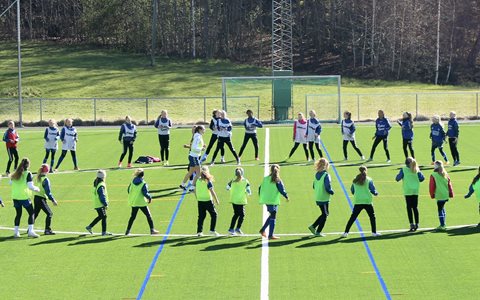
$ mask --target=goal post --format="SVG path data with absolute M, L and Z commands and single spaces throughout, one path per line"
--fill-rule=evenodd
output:
M 319 119 L 325 122 L 340 122 L 342 117 L 341 113 L 342 109 L 341 92 L 341 77 L 338 75 L 330 75 L 328 76 L 256 76 L 234 77 L 222 77 L 222 108 L 227 111 L 231 119 L 244 119 L 246 109 L 250 109 L 257 113 L 259 118 L 266 121 L 285 121 L 295 119 L 297 113 L 301 112 L 308 116 L 309 110 L 315 110 Z

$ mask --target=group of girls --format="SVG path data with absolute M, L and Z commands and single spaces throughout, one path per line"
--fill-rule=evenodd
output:
M 55 207 L 57 203 L 52 193 L 50 182 L 47 176 L 50 167 L 46 164 L 42 164 L 37 173 L 35 179 L 29 170 L 30 162 L 28 158 L 23 158 L 13 174 L 10 175 L 11 183 L 11 195 L 16 213 L 14 221 L 14 237 L 19 239 L 20 235 L 19 227 L 24 208 L 28 214 L 28 225 L 27 236 L 38 239 L 39 235 L 34 231 L 34 224 L 36 219 L 39 215 L 40 211 L 44 211 L 46 215 L 44 234 L 49 235 L 55 234 L 51 227 L 53 213 L 47 202 L 49 199 Z M 134 174 L 132 182 L 128 185 L 128 203 L 131 208 L 131 213 L 126 230 L 125 235 L 129 235 L 139 209 L 146 216 L 148 224 L 150 228 L 150 234 L 157 234 L 160 232 L 155 229 L 150 211 L 148 205 L 152 200 L 147 184 L 144 180 L 144 169 L 137 169 Z M 93 207 L 97 213 L 97 217 L 85 228 L 88 232 L 93 233 L 93 227 L 100 221 L 102 228 L 101 234 L 104 236 L 112 234 L 107 231 L 107 208 L 109 204 L 106 182 L 106 172 L 103 170 L 98 170 L 93 185 Z M 5 206 L 0 199 L 0 206 Z M 31 197 L 34 196 L 32 204 Z
M 238 155 L 231 141 L 233 127 L 232 122 L 228 119 L 226 111 L 215 109 L 212 113 L 212 118 L 210 122 L 209 127 L 212 131 L 209 143 L 205 151 L 200 160 L 200 162 L 206 161 L 216 141 L 217 145 L 211 159 L 210 165 L 214 165 L 218 152 L 220 152 L 221 158 L 221 163 L 225 162 L 224 154 L 225 155 L 224 145 L 226 144 L 234 157 L 237 163 L 240 164 L 242 155 L 250 139 L 251 139 L 254 147 L 255 155 L 255 159 L 259 161 L 258 152 L 258 147 L 257 128 L 263 128 L 263 123 L 253 116 L 253 111 L 249 109 L 246 111 L 247 117 L 243 123 L 246 132 Z
M 288 160 L 293 155 L 300 144 L 302 144 L 307 162 L 315 160 L 313 146 L 315 145 L 319 156 L 323 157 L 320 147 L 320 141 L 321 127 L 320 123 L 316 117 L 316 112 L 312 109 L 309 113 L 310 118 L 307 120 L 302 113 L 298 113 L 297 120 L 294 121 L 293 134 L 293 140 L 294 144 L 286 160 Z M 436 115 L 432 117 L 432 123 L 430 127 L 430 138 L 432 142 L 431 150 L 432 166 L 436 160 L 435 150 L 438 149 L 443 158 L 445 163 L 449 163 L 446 153 L 443 150 L 443 145 L 447 138 L 453 158 L 454 166 L 461 164 L 457 146 L 458 144 L 459 128 L 455 112 L 450 112 L 447 131 L 445 133 L 440 117 Z M 378 117 L 375 122 L 375 133 L 373 137 L 373 143 L 368 161 L 372 161 L 377 147 L 382 141 L 385 152 L 387 164 L 391 162 L 388 146 L 388 142 L 389 132 L 392 127 L 388 118 L 386 118 L 383 110 L 378 110 Z M 355 124 L 351 117 L 351 112 L 345 111 L 340 125 L 343 142 L 343 148 L 344 160 L 348 160 L 348 151 L 347 147 L 349 142 L 361 159 L 365 161 L 365 157 L 357 145 L 355 135 L 356 129 Z M 403 142 L 403 150 L 406 157 L 415 157 L 413 146 L 413 118 L 411 113 L 405 112 L 402 117 L 397 123 L 401 126 Z

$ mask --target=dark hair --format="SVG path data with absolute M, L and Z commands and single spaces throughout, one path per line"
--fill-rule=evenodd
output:
M 216 115 L 218 111 L 218 109 L 214 109 L 212 112 L 212 118 L 216 118 Z
M 28 158 L 23 158 L 21 162 L 15 171 L 11 176 L 11 179 L 14 180 L 18 180 L 22 176 L 24 171 L 25 171 L 29 168 L 30 162 Z
M 97 187 L 99 183 L 103 182 L 103 178 L 99 178 L 97 177 L 94 181 L 93 183 L 94 187 Z
M 250 109 L 249 108 L 246 112 L 246 114 L 253 114 L 253 111 Z
M 345 111 L 344 114 L 347 115 L 347 119 L 351 119 L 351 112 L 347 111 Z
M 359 173 L 353 181 L 354 185 L 355 184 L 363 185 L 365 182 L 367 178 L 367 167 L 365 166 L 361 166 L 359 167 L 360 175 Z
M 480 168 L 479 166 L 478 173 L 474 178 L 472 182 L 472 185 L 476 184 L 478 181 L 479 179 L 480 181 Z
M 411 124 L 412 129 L 413 127 L 413 123 L 414 125 L 412 114 L 409 112 L 404 112 L 407 114 L 407 118 L 410 122 Z

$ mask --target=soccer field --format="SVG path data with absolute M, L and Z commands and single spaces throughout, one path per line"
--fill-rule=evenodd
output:
M 224 235 L 219 237 L 196 237 L 197 205 L 194 195 L 177 188 L 186 172 L 187 150 L 181 146 L 191 140 L 191 129 L 173 129 L 171 135 L 171 155 L 169 168 L 154 164 L 145 166 L 145 179 L 154 198 L 150 207 L 155 225 L 162 235 L 150 236 L 147 222 L 142 214 L 138 215 L 130 236 L 123 236 L 130 214 L 130 208 L 127 203 L 127 188 L 134 170 L 116 168 L 122 145 L 117 141 L 118 128 L 78 128 L 79 140 L 77 149 L 80 171 L 74 171 L 69 154 L 65 159 L 58 173 L 49 175 L 53 194 L 59 203 L 57 207 L 50 205 L 54 212 L 52 228 L 58 235 L 30 239 L 22 229 L 22 238 L 13 239 L 14 212 L 7 178 L 0 181 L 0 193 L 7 207 L 0 208 L 0 258 L 1 274 L 0 299 L 134 299 L 141 295 L 143 299 L 260 299 L 262 294 L 275 299 L 477 299 L 480 294 L 478 260 L 479 208 L 474 196 L 467 200 L 463 198 L 473 177 L 477 174 L 479 161 L 478 124 L 460 124 L 459 150 L 462 164 L 456 167 L 447 166 L 456 196 L 446 204 L 448 231 L 435 233 L 438 222 L 436 202 L 428 197 L 428 178 L 431 173 L 429 129 L 427 125 L 416 124 L 414 145 L 416 157 L 427 180 L 422 184 L 419 198 L 420 230 L 414 233 L 406 233 L 409 227 L 401 183 L 395 182 L 395 177 L 404 162 L 400 127 L 396 124 L 390 133 L 389 146 L 393 163 L 387 164 L 381 144 L 377 149 L 374 161 L 365 163 L 379 193 L 374 199 L 378 230 L 383 236 L 372 238 L 367 215 L 363 211 L 358 220 L 362 230 L 354 224 L 348 238 L 339 238 L 350 215 L 350 185 L 362 162 L 349 145 L 349 161 L 343 162 L 342 141 L 339 125 L 325 125 L 322 133 L 323 151 L 333 162 L 330 169 L 335 194 L 330 204 L 330 215 L 323 231 L 327 237 L 312 237 L 307 228 L 321 214 L 313 199 L 312 183 L 315 172 L 312 164 L 306 162 L 301 146 L 288 162 L 283 162 L 292 145 L 292 127 L 269 127 L 269 140 L 265 140 L 266 129 L 259 129 L 260 161 L 254 161 L 253 146 L 249 144 L 241 160 L 253 192 L 246 209 L 247 213 L 243 227 L 246 236 L 226 236 L 233 212 L 225 186 L 233 177 L 235 166 L 232 156 L 226 148 L 226 164 L 216 164 L 209 169 L 215 177 L 214 186 L 219 198 L 217 231 Z M 258 232 L 262 224 L 263 208 L 258 202 L 257 189 L 264 175 L 265 154 L 269 162 L 281 164 L 281 174 L 291 201 L 287 203 L 283 200 L 278 212 L 276 232 L 282 239 L 263 242 Z M 105 237 L 99 236 L 100 224 L 94 227 L 94 235 L 87 234 L 85 227 L 97 215 L 92 208 L 92 185 L 97 167 L 106 169 L 110 204 L 108 210 L 108 230 L 116 235 Z M 19 155 L 31 158 L 31 172 L 36 172 L 43 159 L 43 129 L 20 129 Z M 159 156 L 157 132 L 152 128 L 140 128 L 135 146 L 134 159 L 140 155 Z M 370 125 L 357 125 L 357 144 L 368 158 L 375 128 Z M 233 142 L 238 152 L 243 138 L 243 128 L 234 128 Z M 45 214 L 41 213 L 34 226 L 39 234 L 43 232 Z M 0 168 L 6 165 L 6 151 L 0 152 Z M 20 228 L 26 228 L 28 215 L 24 212 Z M 266 155 L 264 150 L 266 142 L 270 150 Z M 209 131 L 203 138 L 208 143 Z M 446 144 L 447 156 L 451 156 Z

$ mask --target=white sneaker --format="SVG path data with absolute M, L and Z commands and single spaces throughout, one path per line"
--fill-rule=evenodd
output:
M 13 236 L 15 238 L 20 238 L 21 237 L 19 232 L 15 232 Z
M 362 155 L 361 158 L 363 160 L 365 160 L 365 156 Z
M 381 233 L 377 232 L 376 233 L 372 233 L 372 236 L 375 237 L 381 236 Z
M 225 163 L 225 161 L 224 157 L 221 157 L 221 161 L 219 162 L 224 163 Z
M 38 238 L 39 236 L 40 235 L 36 234 L 34 230 L 30 230 L 29 232 L 28 230 L 28 236 L 34 238 Z
M 344 233 L 340 236 L 343 238 L 347 238 L 348 237 L 348 233 L 344 232 L 346 233 Z
M 195 190 L 195 186 L 191 185 L 190 185 L 188 189 L 189 192 L 194 192 Z
M 387 160 L 386 163 L 391 163 L 391 160 Z
M 202 237 L 203 235 L 203 233 L 202 232 L 198 232 L 197 235 L 198 237 Z
M 210 235 L 214 236 L 218 236 L 217 237 L 221 235 L 217 232 L 215 231 L 210 231 L 210 233 L 209 231 Z

